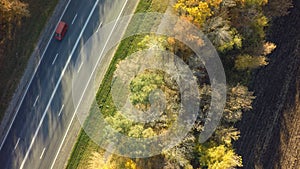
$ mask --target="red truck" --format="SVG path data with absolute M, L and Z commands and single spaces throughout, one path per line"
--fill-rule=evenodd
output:
M 65 22 L 61 21 L 60 21 L 56 29 L 55 34 L 55 38 L 60 41 L 62 40 L 65 35 L 68 28 L 68 26 Z

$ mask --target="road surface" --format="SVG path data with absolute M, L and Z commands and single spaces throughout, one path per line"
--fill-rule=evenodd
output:
M 82 44 L 103 25 L 124 15 L 132 14 L 134 5 L 139 1 L 117 0 L 68 0 L 67 6 L 58 20 L 64 20 L 69 26 L 67 33 L 61 43 L 53 38 L 53 34 L 49 36 L 49 42 L 43 54 L 30 83 L 17 110 L 16 115 L 10 125 L 9 130 L 5 133 L 5 137 L 0 143 L 0 159 L 1 169 L 28 168 L 32 169 L 39 168 L 45 169 L 48 168 L 62 168 L 63 166 L 56 166 L 55 163 L 67 135 L 73 134 L 77 134 L 78 130 L 69 132 L 71 123 L 74 119 L 76 105 L 73 104 L 71 87 L 72 79 L 72 74 L 77 73 L 84 67 L 90 65 L 80 64 L 75 61 L 79 55 Z M 108 41 L 109 37 L 103 40 Z M 67 156 L 70 152 L 65 152 Z M 67 143 L 72 145 L 75 143 Z

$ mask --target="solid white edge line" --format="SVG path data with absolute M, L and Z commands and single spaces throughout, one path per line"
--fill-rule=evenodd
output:
M 38 95 L 35 100 L 33 106 L 34 108 L 39 98 L 39 95 Z
M 19 143 L 20 139 L 19 137 L 15 145 L 14 150 L 16 149 Z
M 31 78 L 25 90 L 25 92 L 18 106 L 15 114 L 12 120 L 2 142 L 0 146 L 0 152 L 2 148 L 10 131 L 11 128 L 18 113 L 22 103 L 23 103 L 23 101 L 31 84 L 35 75 L 40 64 L 42 59 L 43 59 L 45 53 L 48 48 L 49 45 L 55 32 L 56 27 L 58 26 L 59 22 L 57 23 L 50 38 L 42 55 L 41 58 L 38 63 L 37 67 L 36 67 L 32 77 Z M 62 19 L 63 16 L 66 10 L 69 5 L 69 3 L 72 1 L 70 0 L 69 0 L 60 18 L 59 17 L 59 21 Z
M 41 160 L 43 156 L 46 149 L 47 148 L 44 148 L 40 156 L 40 158 Z
M 82 61 L 77 71 L 77 73 L 79 73 L 83 65 L 83 61 Z
M 72 117 L 65 134 L 61 143 L 55 157 L 51 166 L 50 169 L 53 169 L 55 163 L 61 149 L 65 139 L 66 139 L 66 137 L 73 121 L 80 104 L 82 100 L 84 94 L 91 79 L 92 75 L 94 72 L 96 68 L 101 57 L 99 57 L 91 75 L 87 84 L 83 92 L 83 94 L 82 94 L 78 104 L 77 105 Z M 112 34 L 112 33 L 114 30 L 118 20 L 119 20 L 120 17 L 123 12 L 124 9 L 128 1 L 129 0 L 126 0 L 126 1 L 123 6 L 119 15 L 117 18 L 116 22 L 112 29 L 112 30 L 104 46 L 101 53 L 100 52 L 100 56 L 102 55 L 107 44 Z
M 60 116 L 63 110 L 64 106 L 64 103 L 61 107 L 60 112 L 59 110 L 58 118 Z
M 57 53 L 52 63 L 52 66 L 54 64 L 58 56 L 58 53 Z
M 102 20 L 99 24 L 98 28 L 97 28 L 96 32 L 98 32 L 100 27 L 101 27 L 103 23 Z
M 42 117 L 40 121 L 37 129 L 36 130 L 32 140 L 27 151 L 23 160 L 20 166 L 20 169 L 22 169 L 24 166 L 25 162 L 27 159 L 30 151 L 37 136 L 39 129 L 40 129 L 46 115 L 52 101 L 60 83 L 65 72 L 73 54 L 74 53 L 77 46 L 88 23 L 95 9 L 97 4 L 98 4 L 99 0 L 96 0 L 96 1 L 85 23 L 79 35 L 71 52 L 63 70 L 59 78 L 58 82 L 57 82 L 53 92 L 52 93 L 45 110 Z
M 73 19 L 71 24 L 73 24 L 77 17 L 77 12 Z

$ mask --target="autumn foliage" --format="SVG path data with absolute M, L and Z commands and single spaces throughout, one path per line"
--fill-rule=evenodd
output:
M 0 19 L 1 23 L 0 32 L 0 44 L 3 44 L 6 39 L 10 39 L 11 41 L 14 31 L 15 27 L 21 24 L 21 20 L 23 17 L 27 17 L 30 16 L 30 13 L 27 8 L 28 8 L 28 4 L 22 2 L 18 0 L 1 0 L 0 5 L 0 13 L 1 11 Z
M 137 51 L 148 49 L 166 50 L 180 57 L 189 67 L 197 81 L 200 101 L 198 116 L 190 132 L 174 147 L 162 150 L 162 153 L 153 157 L 137 159 L 121 157 L 116 155 L 111 155 L 103 162 L 104 150 L 91 153 L 90 168 L 118 168 L 141 169 L 153 168 L 158 169 L 226 169 L 243 167 L 243 157 L 236 153 L 233 144 L 240 136 L 240 131 L 234 125 L 241 120 L 244 113 L 248 113 L 252 108 L 252 102 L 255 98 L 254 93 L 249 90 L 240 73 L 248 73 L 255 69 L 268 64 L 268 55 L 276 48 L 276 44 L 266 41 L 266 32 L 272 17 L 265 10 L 270 9 L 276 9 L 274 16 L 285 15 L 289 5 L 284 5 L 284 9 L 279 9 L 279 0 L 275 0 L 271 3 L 266 0 L 178 0 L 173 7 L 173 12 L 180 17 L 183 21 L 170 28 L 175 33 L 173 37 L 158 36 L 151 34 L 139 36 L 135 47 Z M 109 125 L 121 134 L 136 138 L 148 138 L 163 134 L 173 125 L 178 115 L 180 100 L 180 91 L 171 78 L 161 71 L 147 69 L 133 77 L 130 84 L 130 101 L 140 112 L 145 112 L 151 107 L 149 95 L 158 88 L 166 98 L 166 109 L 162 110 L 158 119 L 154 122 L 138 123 L 123 117 L 121 111 L 115 109 L 112 103 L 110 92 L 102 94 L 98 105 L 105 105 L 100 107 Z M 204 128 L 204 123 L 210 109 L 212 90 L 204 64 L 195 57 L 195 53 L 186 45 L 177 39 L 196 42 L 198 48 L 205 46 L 204 40 L 192 32 L 188 32 L 189 28 L 188 23 L 192 23 L 207 36 L 215 47 L 223 62 L 228 80 L 226 100 L 223 115 L 217 128 L 210 138 L 202 144 L 198 139 Z M 126 63 L 128 69 L 123 69 L 127 71 L 131 66 L 137 66 L 136 62 Z M 118 64 L 124 63 L 127 59 L 121 58 Z M 184 30 L 190 34 L 183 35 Z M 231 77 L 237 77 L 234 82 Z

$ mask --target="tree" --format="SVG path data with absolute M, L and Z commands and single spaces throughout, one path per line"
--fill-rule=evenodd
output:
M 107 116 L 105 119 L 105 120 L 112 128 L 118 132 L 122 133 L 123 134 L 128 134 L 130 132 L 130 128 L 134 125 L 134 123 L 133 121 L 128 119 L 123 116 L 121 112 L 118 111 L 114 113 L 113 116 Z
M 161 72 L 148 70 L 140 74 L 131 81 L 130 86 L 131 96 L 130 94 L 130 99 L 134 106 L 135 105 L 140 105 L 137 107 L 146 107 L 143 109 L 147 109 L 150 103 L 149 100 L 149 96 L 152 91 L 156 89 L 159 89 L 163 84 L 164 86 L 164 79 L 163 72 Z
M 228 11 L 228 18 L 230 18 L 230 20 L 231 26 L 235 28 L 243 38 L 243 53 L 258 56 L 256 55 L 260 55 L 260 50 L 262 45 L 263 45 L 265 38 L 265 27 L 267 27 L 269 22 L 269 18 L 268 18 L 264 15 L 263 10 L 262 8 L 266 5 L 267 1 L 265 0 L 245 0 L 243 4 L 237 6 L 229 10 Z
M 205 2 L 206 1 L 188 0 L 178 0 L 174 7 L 176 11 L 178 11 L 179 14 L 183 16 L 190 16 L 192 21 L 197 25 L 201 27 L 208 17 L 212 16 L 213 12 L 210 7 L 209 3 Z
M 20 25 L 21 19 L 24 17 L 29 17 L 30 15 L 30 13 L 28 9 L 28 4 L 22 2 L 18 0 L 1 0 L 0 3 L 0 14 L 1 12 L 0 19 L 0 27 L 1 31 L 0 40 L 0 44 L 2 41 L 2 44 L 4 39 L 5 41 L 5 38 L 12 39 L 13 32 L 13 28 L 17 26 L 15 25 Z
M 196 147 L 196 143 L 197 141 L 194 135 L 190 133 L 181 141 L 181 143 L 180 144 L 168 150 L 162 152 L 163 156 L 164 155 L 166 166 L 165 164 L 164 169 L 177 169 L 183 168 L 188 169 L 193 168 L 191 164 L 191 162 L 194 157 L 193 155 Z
M 126 169 L 138 169 L 138 168 L 135 162 L 131 160 L 128 160 L 125 165 Z
M 251 104 L 254 98 L 253 92 L 249 92 L 247 87 L 239 85 L 232 87 L 228 87 L 227 94 L 227 98 L 225 108 L 223 114 L 222 120 L 219 126 L 211 138 L 206 142 L 202 144 L 197 143 L 198 147 L 196 151 L 198 154 L 200 168 L 218 169 L 222 169 L 238 167 L 242 167 L 242 158 L 233 151 L 232 142 L 238 140 L 240 133 L 237 128 L 233 127 L 232 123 L 236 122 L 241 119 L 242 113 L 244 111 L 251 109 Z M 211 97 L 211 89 L 209 85 L 205 85 L 200 88 L 200 94 L 201 100 L 200 104 L 203 114 L 201 113 L 198 118 L 193 129 L 196 134 L 202 131 L 203 121 L 207 113 L 206 113 L 209 109 Z
M 239 85 L 237 85 L 233 87 L 228 87 L 227 91 L 227 95 L 226 102 L 223 114 L 222 120 L 227 123 L 236 122 L 240 120 L 242 115 L 242 112 L 245 111 L 252 109 L 251 105 L 253 100 L 254 100 L 255 96 L 253 96 L 253 92 L 250 92 L 246 86 L 244 86 L 237 84 Z M 201 111 L 200 117 L 204 118 L 203 117 L 203 113 L 205 117 L 207 111 L 209 110 L 211 97 L 211 88 L 209 85 L 205 85 L 200 88 L 200 96 L 201 100 L 200 105 Z
M 88 168 L 93 169 L 118 169 L 118 165 L 116 161 L 115 160 L 111 160 L 112 158 L 112 156 L 107 157 L 107 159 L 103 156 L 104 155 L 97 152 L 93 152 L 90 157 Z
M 234 87 L 230 87 L 228 91 L 226 104 L 225 107 L 223 115 L 223 120 L 227 122 L 236 122 L 240 120 L 242 115 L 242 112 L 245 111 L 252 109 L 252 102 L 254 99 L 253 92 L 250 92 L 247 87 L 240 85 L 238 85 Z
M 271 53 L 272 53 L 272 52 L 276 47 L 276 45 L 274 43 L 270 42 L 266 42 L 263 46 L 263 53 L 262 51 L 263 55 L 267 56 L 265 55 L 267 55 Z
M 240 48 L 242 47 L 242 41 L 241 36 L 237 33 L 236 29 L 232 28 L 229 26 L 229 22 L 220 17 L 217 16 L 207 20 L 208 21 L 204 23 L 203 30 L 206 34 L 207 36 L 218 50 L 222 52 L 226 51 L 231 50 L 235 47 L 239 49 Z
M 181 58 L 186 62 L 190 56 L 194 54 L 194 53 L 191 48 L 185 44 L 196 44 L 200 47 L 205 45 L 203 39 L 202 34 L 199 34 L 199 31 L 195 25 L 191 24 L 192 23 L 192 17 L 190 16 L 179 16 L 180 18 L 173 26 L 169 28 L 171 33 L 172 31 L 173 33 L 173 37 L 169 37 L 167 40 L 168 44 L 169 42 L 169 48 L 167 48 Z M 184 34 L 182 33 L 185 32 Z
M 213 142 L 210 142 L 204 145 L 200 145 L 198 151 L 199 149 L 200 157 L 200 163 L 202 167 L 206 167 L 209 169 L 227 169 L 237 167 L 242 167 L 242 160 L 241 156 L 237 155 L 232 148 L 225 145 L 217 145 Z
M 110 155 L 107 157 L 105 157 L 105 153 L 104 152 L 98 153 L 100 152 L 93 152 L 90 157 L 89 162 L 88 168 L 91 169 L 125 169 L 123 168 L 130 169 L 140 169 L 134 161 L 129 158 L 117 156 L 118 155 Z
M 268 64 L 267 59 L 265 56 L 251 56 L 247 54 L 245 55 L 241 55 L 237 56 L 237 57 L 235 61 L 235 68 L 239 70 L 252 69 L 258 68 L 258 67 L 267 65 Z
M 134 125 L 130 127 L 128 134 L 128 136 L 132 137 L 141 138 L 142 136 L 142 134 L 144 130 L 144 126 L 142 125 Z
M 264 53 L 262 50 L 262 46 L 264 46 L 265 36 L 265 28 L 268 26 L 269 20 L 263 13 L 263 8 L 268 2 L 268 0 L 178 0 L 174 7 L 174 8 L 182 18 L 193 23 L 204 32 L 218 50 L 223 53 L 235 50 L 232 54 L 236 55 L 230 58 L 236 59 L 236 64 L 235 68 L 239 70 L 251 69 L 268 64 Z M 179 43 L 175 51 L 184 51 L 182 57 L 185 62 L 190 55 L 193 53 L 183 45 Z M 182 24 L 173 27 L 178 32 L 187 31 L 186 26 L 181 26 Z M 171 39 L 169 42 L 177 44 L 175 41 Z M 194 36 L 186 36 L 189 37 L 196 37 Z M 237 54 L 242 53 L 244 54 Z
M 268 0 L 244 0 L 246 5 L 250 5 L 249 6 L 253 5 L 258 6 L 262 6 L 268 3 Z
M 138 43 L 139 50 L 149 49 L 164 50 L 167 48 L 168 44 L 166 38 L 162 36 L 150 35 L 146 35 L 143 39 L 143 40 Z
M 219 143 L 217 144 L 223 144 L 227 146 L 231 146 L 232 145 L 232 141 L 234 141 L 238 140 L 240 136 L 240 132 L 237 128 L 231 127 L 220 126 L 215 132 L 214 139 L 215 140 Z

